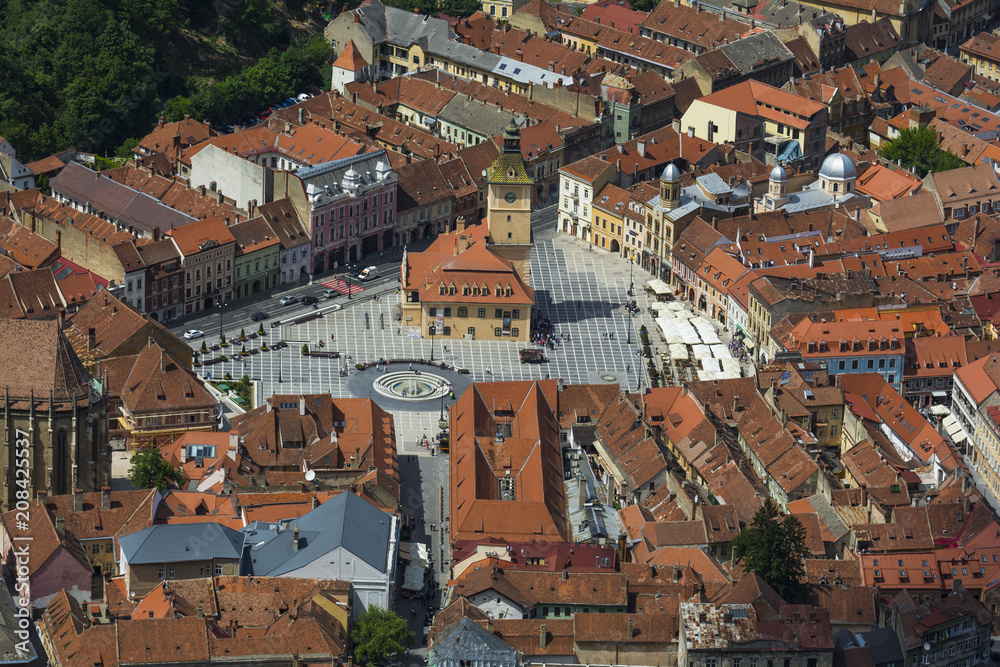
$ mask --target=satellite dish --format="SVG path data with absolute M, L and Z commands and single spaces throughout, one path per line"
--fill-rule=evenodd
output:
M 931 647 L 930 643 L 924 643 L 923 647 L 924 651 L 930 651 Z
M 310 470 L 305 473 L 305 477 L 306 481 L 310 481 L 310 482 L 314 480 L 316 476 L 315 472 L 312 470 Z

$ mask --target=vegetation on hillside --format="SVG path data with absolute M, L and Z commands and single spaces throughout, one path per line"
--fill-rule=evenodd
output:
M 901 166 L 907 169 L 914 169 L 917 175 L 922 178 L 931 172 L 939 172 L 968 166 L 965 162 L 955 154 L 940 148 L 935 130 L 930 125 L 918 128 L 909 128 L 902 130 L 896 138 L 883 146 L 880 152 L 883 157 L 893 162 L 901 161 Z
M 1 0 L 0 9 L 0 117 L 0 134 L 11 142 L 24 162 L 37 159 L 72 146 L 101 154 L 112 153 L 128 141 L 147 134 L 167 100 L 175 99 L 169 107 L 175 117 L 182 107 L 218 124 L 234 121 L 238 110 L 244 114 L 327 79 L 316 63 L 328 57 L 320 35 L 322 26 L 314 3 L 303 0 L 67 0 Z M 295 42 L 294 36 L 307 31 L 317 38 Z

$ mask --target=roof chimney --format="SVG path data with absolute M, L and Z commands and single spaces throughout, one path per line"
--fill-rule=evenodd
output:
M 108 486 L 101 486 L 101 510 L 111 510 L 111 488 Z
M 300 396 L 299 403 L 299 415 L 301 416 L 305 416 L 305 400 L 304 396 Z
M 567 569 L 564 567 L 562 571 L 561 576 L 562 581 L 566 581 L 568 580 L 568 576 Z
M 293 533 L 292 550 L 298 550 L 300 545 L 299 542 L 299 527 L 295 526 Z
M 539 648 L 543 649 L 546 648 L 548 639 L 547 634 L 547 626 L 545 623 L 541 623 L 539 629 Z
M 160 353 L 160 370 L 161 374 L 166 372 L 166 354 L 165 349 L 161 348 Z
M 627 619 L 627 639 L 631 640 L 634 635 L 634 631 L 633 616 L 629 615 Z
M 298 119 L 298 125 L 301 125 L 300 126 L 304 124 L 304 108 L 300 106 L 297 113 Z
M 83 511 L 83 502 L 82 495 L 83 491 L 79 488 L 73 488 L 73 504 L 74 512 L 79 513 Z
M 87 351 L 90 352 L 94 350 L 97 346 L 96 339 L 96 329 L 92 327 L 88 329 L 88 336 Z

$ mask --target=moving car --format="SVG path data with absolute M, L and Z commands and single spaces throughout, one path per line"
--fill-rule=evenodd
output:
M 356 277 L 358 281 L 365 281 L 376 278 L 379 274 L 377 266 L 370 266 L 365 268 L 358 273 Z
M 264 320 L 269 318 L 269 316 L 266 312 L 258 311 L 251 314 L 251 319 L 256 322 Z
M 317 297 L 311 296 L 305 296 L 300 299 L 301 303 L 305 305 L 315 305 L 318 301 Z
M 281 298 L 280 303 L 282 306 L 287 305 L 295 303 L 299 300 L 295 295 L 288 295 Z
M 189 340 L 199 338 L 204 336 L 204 332 L 201 330 L 193 329 L 187 331 L 183 334 L 184 338 Z
M 528 348 L 530 349 L 524 349 L 519 351 L 520 359 L 521 363 L 542 363 L 546 361 L 546 359 L 542 350 Z
M 331 288 L 326 288 L 323 293 L 326 298 L 334 298 L 340 296 L 341 292 L 335 289 Z

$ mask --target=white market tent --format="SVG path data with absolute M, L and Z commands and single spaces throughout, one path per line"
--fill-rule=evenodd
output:
M 721 343 L 719 344 L 712 344 L 712 350 L 713 356 L 718 359 L 733 358 L 727 346 Z
M 719 359 L 724 373 L 725 373 L 727 378 L 731 377 L 738 378 L 742 376 L 741 367 L 739 361 L 730 357 L 731 358 L 725 358 Z
M 682 343 L 674 343 L 669 345 L 669 355 L 672 360 L 684 360 L 688 359 L 688 351 L 687 346 Z
M 421 567 L 411 564 L 406 567 L 402 589 L 407 592 L 418 594 L 423 590 L 424 584 L 425 570 Z
M 652 279 L 646 283 L 646 286 L 658 295 L 665 295 L 671 293 L 671 288 L 663 280 L 657 279 Z
M 410 544 L 410 560 L 411 564 L 423 568 L 427 568 L 429 565 L 428 552 L 427 545 L 419 542 L 414 542 Z
M 697 344 L 692 346 L 693 355 L 695 359 L 702 360 L 707 358 L 711 358 L 711 349 L 706 345 L 701 344 Z
M 710 357 L 700 358 L 701 365 L 703 370 L 712 371 L 718 373 L 722 372 L 723 369 L 719 359 Z
M 674 311 L 684 311 L 685 307 L 682 303 L 674 301 L 676 302 L 668 302 L 666 305 L 669 310 Z

